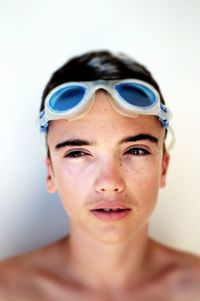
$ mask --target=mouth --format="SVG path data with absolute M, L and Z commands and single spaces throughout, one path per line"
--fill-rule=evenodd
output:
M 119 220 L 126 217 L 131 211 L 131 209 L 129 208 L 123 208 L 114 206 L 114 208 L 110 207 L 102 208 L 98 208 L 90 210 L 93 215 L 97 218 L 103 220 L 113 220 L 111 221 Z

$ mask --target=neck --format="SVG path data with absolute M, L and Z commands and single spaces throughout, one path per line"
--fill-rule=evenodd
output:
M 147 269 L 150 256 L 150 241 L 147 235 L 147 225 L 139 231 L 135 237 L 117 244 L 106 244 L 98 241 L 89 236 L 83 234 L 83 232 L 72 229 L 70 236 L 66 243 L 66 246 L 68 251 L 67 264 L 70 270 L 73 271 L 74 276 L 78 275 L 78 279 L 84 279 L 88 282 L 87 285 L 100 288 L 107 288 L 112 289 L 116 287 L 124 287 L 136 285 L 145 279 L 147 275 Z

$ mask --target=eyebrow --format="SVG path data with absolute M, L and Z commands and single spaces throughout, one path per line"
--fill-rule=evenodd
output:
M 59 149 L 66 146 L 90 146 L 95 144 L 94 142 L 90 142 L 86 140 L 80 139 L 70 139 L 68 140 L 67 140 L 57 144 L 55 147 L 57 149 Z
M 158 144 L 159 140 L 158 138 L 150 134 L 137 134 L 139 135 L 129 136 L 123 139 L 118 143 L 121 144 L 129 142 L 135 142 L 143 140 L 147 140 L 156 144 Z
M 136 134 L 138 135 L 130 136 L 126 137 L 119 141 L 119 145 L 130 142 L 135 142 L 145 140 L 147 140 L 153 143 L 158 144 L 159 140 L 158 138 L 150 134 Z M 91 141 L 80 139 L 69 139 L 55 145 L 55 149 L 59 149 L 68 146 L 91 146 L 97 144 L 93 141 Z

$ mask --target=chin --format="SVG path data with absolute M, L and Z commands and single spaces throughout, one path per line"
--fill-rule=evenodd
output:
M 109 245 L 115 245 L 126 242 L 127 241 L 132 237 L 133 237 L 133 229 L 123 229 L 123 230 L 111 225 L 105 227 L 99 231 L 95 233 L 93 232 L 94 239 L 102 243 Z

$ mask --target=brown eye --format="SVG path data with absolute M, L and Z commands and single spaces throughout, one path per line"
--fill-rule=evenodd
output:
M 149 151 L 145 149 L 140 147 L 141 148 L 137 147 L 136 147 L 129 149 L 126 153 L 126 154 L 130 154 L 136 156 L 142 156 L 149 155 L 150 153 Z
M 72 151 L 70 152 L 64 155 L 66 156 L 63 157 L 68 157 L 73 158 L 82 157 L 88 154 L 82 151 Z

